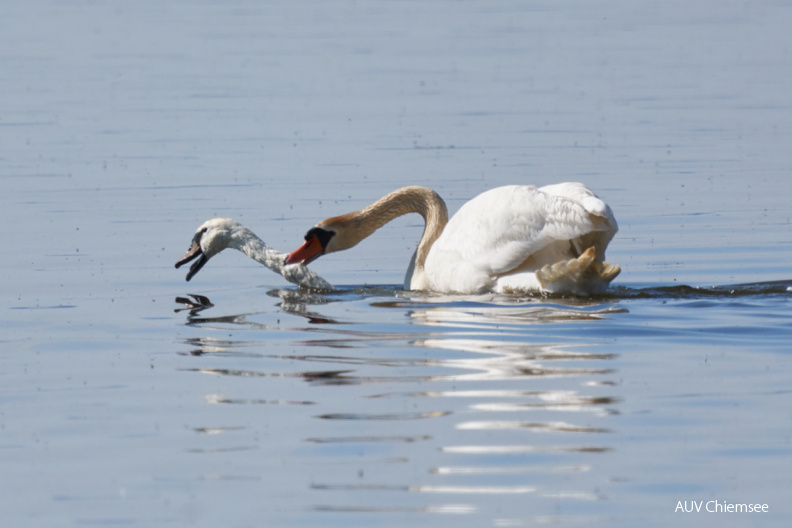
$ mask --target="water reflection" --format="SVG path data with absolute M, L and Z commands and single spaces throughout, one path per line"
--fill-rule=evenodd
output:
M 567 297 L 555 295 L 539 295 L 524 297 L 490 294 L 462 296 L 443 294 L 405 292 L 398 287 L 368 286 L 341 288 L 332 292 L 319 292 L 307 289 L 274 289 L 267 291 L 267 295 L 281 300 L 278 306 L 283 312 L 303 316 L 311 322 L 337 323 L 337 321 L 307 307 L 355 301 L 361 299 L 371 299 L 369 306 L 376 308 L 405 309 L 418 321 L 423 320 L 426 324 L 477 323 L 493 322 L 525 324 L 605 318 L 613 314 L 626 313 L 627 309 L 614 303 L 635 298 L 659 300 L 744 297 L 770 295 L 787 295 L 792 293 L 792 280 L 719 285 L 708 287 L 697 287 L 685 285 L 637 287 L 618 286 L 597 297 Z M 207 296 L 196 294 L 175 297 L 175 302 L 182 306 L 174 312 L 189 310 L 191 317 L 214 306 Z
M 175 302 L 182 305 L 182 308 L 175 309 L 174 312 L 178 313 L 185 310 L 189 310 L 191 316 L 195 316 L 199 312 L 214 306 L 211 302 L 208 297 L 196 294 L 187 294 L 187 297 L 177 296 Z
M 456 374 L 448 376 L 448 379 L 473 381 L 496 380 L 505 380 L 530 376 L 549 377 L 610 374 L 612 370 L 608 368 L 602 368 L 570 366 L 569 361 L 593 361 L 613 359 L 616 355 L 605 353 L 588 353 L 581 351 L 566 350 L 562 347 L 554 345 L 471 339 L 427 339 L 415 343 L 420 346 L 450 350 L 471 352 L 475 355 L 469 358 L 441 360 L 444 366 L 463 371 L 474 371 L 468 374 Z
M 450 412 L 436 411 L 430 412 L 400 413 L 375 414 L 355 413 L 335 413 L 319 415 L 315 418 L 333 420 L 365 420 L 388 421 L 413 420 L 442 417 L 450 414 Z
M 307 442 L 323 444 L 344 443 L 352 443 L 385 442 L 410 443 L 430 440 L 434 438 L 429 435 L 424 435 L 420 436 L 361 436 L 339 437 L 311 438 L 303 439 Z
M 302 378 L 308 381 L 319 381 L 327 385 L 328 380 L 337 380 L 352 371 L 345 371 L 341 370 L 333 371 L 303 372 L 259 372 L 250 370 L 246 370 L 222 368 L 198 368 L 196 369 L 183 369 L 186 371 L 190 371 L 219 376 L 226 376 L 248 378 L 283 378 L 287 377 L 294 378 Z M 351 383 L 345 380 L 341 384 Z
M 463 422 L 456 425 L 456 429 L 481 430 L 525 429 L 534 432 L 543 432 L 606 433 L 611 431 L 605 428 L 588 427 L 566 423 L 560 421 L 548 422 L 509 421 L 503 420 L 501 421 L 473 421 Z
M 217 394 L 208 394 L 205 399 L 207 403 L 212 404 L 254 405 L 314 405 L 318 403 L 314 401 L 304 401 L 282 400 L 274 399 L 252 398 L 232 398 Z
M 582 338 L 581 325 L 597 325 L 628 312 L 615 300 L 516 299 L 485 297 L 414 296 L 392 289 L 356 289 L 325 294 L 295 290 L 270 290 L 268 296 L 279 300 L 276 309 L 241 314 L 209 316 L 209 305 L 188 314 L 187 325 L 203 333 L 183 340 L 197 363 L 184 370 L 228 379 L 223 394 L 211 392 L 205 397 L 208 404 L 290 409 L 291 418 L 279 432 L 280 442 L 303 446 L 293 463 L 310 469 L 306 487 L 315 494 L 306 510 L 380 514 L 409 513 L 479 515 L 489 497 L 498 497 L 506 511 L 515 508 L 502 522 L 524 517 L 524 499 L 511 503 L 509 497 L 526 497 L 540 509 L 553 502 L 599 501 L 600 458 L 614 450 L 607 440 L 616 427 L 622 401 L 612 361 L 617 357 L 606 345 Z M 460 498 L 451 504 L 427 503 L 419 498 L 439 495 Z M 191 452 L 239 449 L 239 444 L 212 445 Z M 357 469 L 348 471 L 323 469 L 329 459 Z M 309 425 L 290 432 L 290 421 Z M 302 391 L 286 380 L 303 380 Z M 382 467 L 379 471 L 363 470 L 363 466 Z
M 474 455 L 491 454 L 510 454 L 514 455 L 539 453 L 544 454 L 549 453 L 556 454 L 573 453 L 577 452 L 582 453 L 604 453 L 612 450 L 611 448 L 605 447 L 582 446 L 578 445 L 464 445 L 460 446 L 446 446 L 442 448 L 442 451 L 449 453 Z
M 537 491 L 537 488 L 532 486 L 430 486 L 426 485 L 422 486 L 415 486 L 351 484 L 342 485 L 318 484 L 312 484 L 312 489 L 329 491 L 348 490 L 414 492 L 429 493 L 472 494 L 512 494 L 533 493 Z
M 501 344 L 491 341 L 465 340 L 410 340 L 410 345 L 459 352 L 476 352 L 480 356 L 456 358 L 441 357 L 409 358 L 359 356 L 354 354 L 342 356 L 338 355 L 295 354 L 271 355 L 232 351 L 234 345 L 229 346 L 207 338 L 192 338 L 184 342 L 196 347 L 189 353 L 194 356 L 223 354 L 238 356 L 274 358 L 305 363 L 321 362 L 335 365 L 356 366 L 360 369 L 338 369 L 282 372 L 223 368 L 209 368 L 193 369 L 208 374 L 243 377 L 300 377 L 315 383 L 328 384 L 358 384 L 409 383 L 439 381 L 492 381 L 522 379 L 528 377 L 548 378 L 612 374 L 613 369 L 570 365 L 570 361 L 588 362 L 613 359 L 615 354 L 602 353 L 566 352 L 556 345 L 516 344 Z M 535 408 L 578 410 L 584 407 L 616 403 L 619 399 L 606 397 L 581 397 L 572 391 L 551 391 L 531 394 L 547 403 L 527 403 L 518 407 L 508 404 L 500 410 L 528 410 Z M 405 374 L 362 374 L 372 367 L 382 368 L 419 369 L 445 372 L 423 375 L 413 372 Z M 370 345 L 376 341 L 370 337 L 344 347 L 351 350 L 368 350 L 366 343 Z M 328 341 L 312 340 L 305 346 L 336 348 L 338 339 Z M 425 392 L 426 396 L 449 396 L 448 392 Z M 463 397 L 467 393 L 453 391 L 452 397 Z M 527 393 L 518 393 L 509 397 L 527 396 Z M 402 343 L 390 343 L 394 347 L 407 345 Z M 486 394 L 474 391 L 471 397 Z M 404 393 L 397 393 L 394 397 L 404 396 Z
M 452 505 L 431 505 L 420 507 L 377 506 L 349 506 L 327 505 L 316 506 L 311 509 L 318 512 L 337 512 L 360 513 L 418 513 L 441 514 L 467 514 L 474 513 L 477 509 L 474 505 L 454 504 Z
M 607 455 L 615 450 L 609 439 L 617 429 L 621 403 L 617 371 L 611 364 L 618 356 L 608 350 L 607 342 L 593 342 L 568 329 L 598 324 L 628 312 L 619 303 L 570 301 L 489 303 L 481 301 L 367 297 L 363 294 L 307 297 L 301 292 L 272 291 L 269 296 L 281 299 L 278 310 L 211 317 L 206 310 L 188 316 L 188 325 L 203 334 L 184 339 L 199 364 L 186 369 L 227 379 L 251 380 L 262 394 L 249 395 L 251 385 L 225 384 L 224 393 L 207 393 L 207 404 L 290 409 L 290 418 L 278 428 L 279 442 L 294 446 L 297 454 L 286 455 L 292 472 L 304 473 L 305 511 L 376 516 L 411 515 L 462 515 L 486 525 L 514 526 L 550 521 L 552 516 L 526 516 L 526 512 L 600 502 Z M 220 435 L 211 445 L 190 447 L 189 452 L 199 456 L 269 450 L 265 441 L 216 443 Z M 302 380 L 305 390 L 297 392 L 281 384 L 278 380 Z M 285 314 L 293 316 L 287 323 L 270 321 Z M 288 425 L 294 421 L 309 424 L 294 431 Z M 492 510 L 493 500 L 499 506 L 497 515 Z
M 471 475 L 494 474 L 544 473 L 566 473 L 571 474 L 589 471 L 591 468 L 585 465 L 571 466 L 524 466 L 488 466 L 484 467 L 474 466 L 441 467 L 433 468 L 430 472 L 439 474 L 452 475 Z
M 523 325 L 573 321 L 577 320 L 588 321 L 603 319 L 615 314 L 628 313 L 624 307 L 604 307 L 599 303 L 591 302 L 584 305 L 575 306 L 551 304 L 503 305 L 490 305 L 472 304 L 436 306 L 410 312 L 417 324 L 456 326 L 474 328 L 483 325 L 496 324 L 522 327 Z

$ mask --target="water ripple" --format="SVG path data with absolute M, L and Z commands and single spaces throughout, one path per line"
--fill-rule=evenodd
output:
M 609 467 L 625 421 L 635 420 L 634 411 L 624 416 L 625 400 L 621 367 L 629 360 L 619 339 L 647 338 L 687 341 L 705 336 L 754 336 L 754 329 L 725 320 L 701 325 L 701 315 L 728 308 L 748 312 L 781 342 L 790 322 L 784 317 L 764 317 L 773 313 L 761 299 L 774 298 L 787 303 L 787 282 L 726 288 L 659 287 L 630 289 L 623 287 L 597 299 L 489 296 L 418 295 L 395 288 L 356 288 L 327 293 L 272 289 L 268 296 L 279 299 L 276 309 L 210 315 L 223 309 L 206 299 L 186 317 L 193 333 L 184 339 L 183 372 L 209 374 L 223 387 L 207 395 L 205 403 L 243 412 L 246 406 L 259 406 L 266 425 L 283 423 L 281 446 L 237 441 L 241 435 L 269 436 L 246 423 L 246 433 L 234 427 L 193 428 L 213 444 L 187 451 L 210 457 L 259 449 L 275 449 L 271 457 L 291 460 L 295 467 L 310 469 L 311 512 L 355 513 L 376 524 L 376 515 L 408 514 L 477 516 L 495 503 L 505 514 L 487 517 L 491 526 L 525 526 L 558 522 L 604 521 L 597 516 L 519 515 L 519 503 L 539 510 L 605 501 L 600 490 L 619 478 Z M 641 299 L 657 300 L 652 306 L 667 307 L 663 325 L 627 310 Z M 450 503 L 425 502 L 433 496 L 460 497 Z
M 431 412 L 409 413 L 375 414 L 349 413 L 335 413 L 331 414 L 317 415 L 316 418 L 332 420 L 387 420 L 385 421 L 412 420 L 441 417 L 451 414 L 451 412 L 437 411 Z
M 612 431 L 605 428 L 588 427 L 570 424 L 563 422 L 535 422 L 513 421 L 469 421 L 456 424 L 456 429 L 467 430 L 502 430 L 506 429 L 519 430 L 523 429 L 538 432 L 563 432 L 586 433 L 607 433 Z

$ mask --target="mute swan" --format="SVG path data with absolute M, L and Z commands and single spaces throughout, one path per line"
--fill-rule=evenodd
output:
M 449 222 L 445 202 L 431 189 L 415 186 L 398 189 L 362 210 L 323 220 L 307 232 L 304 244 L 288 256 L 286 262 L 307 264 L 324 254 L 351 248 L 392 219 L 411 212 L 419 213 L 425 219 L 425 230 L 407 271 L 404 284 L 405 289 L 463 293 L 520 293 L 540 291 L 586 295 L 604 291 L 620 271 L 620 267 L 604 261 L 606 247 L 619 228 L 610 208 L 581 183 L 562 183 L 543 187 L 519 185 L 501 187 L 486 191 L 463 205 Z
M 187 282 L 207 263 L 210 258 L 226 248 L 236 249 L 272 270 L 283 275 L 290 282 L 304 286 L 320 289 L 333 290 L 333 286 L 301 264 L 295 265 L 287 265 L 286 261 L 287 255 L 269 247 L 251 231 L 244 226 L 229 218 L 213 218 L 200 226 L 194 235 L 190 248 L 180 260 L 175 263 L 176 269 L 194 259 L 199 258 L 191 266 L 186 276 Z

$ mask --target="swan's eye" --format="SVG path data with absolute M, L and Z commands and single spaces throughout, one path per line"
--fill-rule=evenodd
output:
M 208 227 L 202 227 L 204 228 L 200 231 L 203 233 L 206 233 L 208 231 Z
M 305 234 L 304 239 L 306 241 L 310 241 L 312 238 L 321 236 L 318 234 L 323 231 L 321 228 L 315 227 L 313 228 L 312 228 Z
M 304 237 L 306 241 L 310 241 L 314 238 L 318 240 L 323 250 L 327 245 L 330 239 L 335 235 L 335 231 L 330 231 L 320 227 L 314 227 L 309 230 Z

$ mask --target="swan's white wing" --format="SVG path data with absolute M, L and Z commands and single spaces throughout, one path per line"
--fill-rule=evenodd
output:
M 544 186 L 538 189 L 539 191 L 549 195 L 566 198 L 581 205 L 590 215 L 594 215 L 607 220 L 608 228 L 603 230 L 613 230 L 614 235 L 618 229 L 615 218 L 609 206 L 599 198 L 589 189 L 584 184 L 575 182 L 567 182 L 558 184 Z
M 582 183 L 562 183 L 542 187 L 538 191 L 554 196 L 568 199 L 580 205 L 588 214 L 590 220 L 595 227 L 579 238 L 573 240 L 578 254 L 594 245 L 596 252 L 596 260 L 604 261 L 607 246 L 618 231 L 618 225 L 611 209 L 605 202 L 600 199 Z
M 566 242 L 584 237 L 593 239 L 589 243 L 599 245 L 599 238 L 607 245 L 617 229 L 611 210 L 582 184 L 559 184 L 538 189 L 533 186 L 505 186 L 487 191 L 463 205 L 450 221 L 430 252 L 426 265 L 427 273 L 439 289 L 462 291 L 480 291 L 488 288 L 493 280 L 502 275 L 527 268 L 536 268 L 561 258 L 568 258 L 573 245 Z
M 591 213 L 605 213 L 606 204 L 592 195 L 592 204 L 583 204 L 565 196 L 549 193 L 531 186 L 507 186 L 488 191 L 467 202 L 451 220 L 432 250 L 455 252 L 462 259 L 492 274 L 502 274 L 519 266 L 530 256 L 556 241 L 574 239 L 592 232 L 607 230 L 610 226 L 591 217 Z M 593 206 L 591 212 L 585 205 Z

